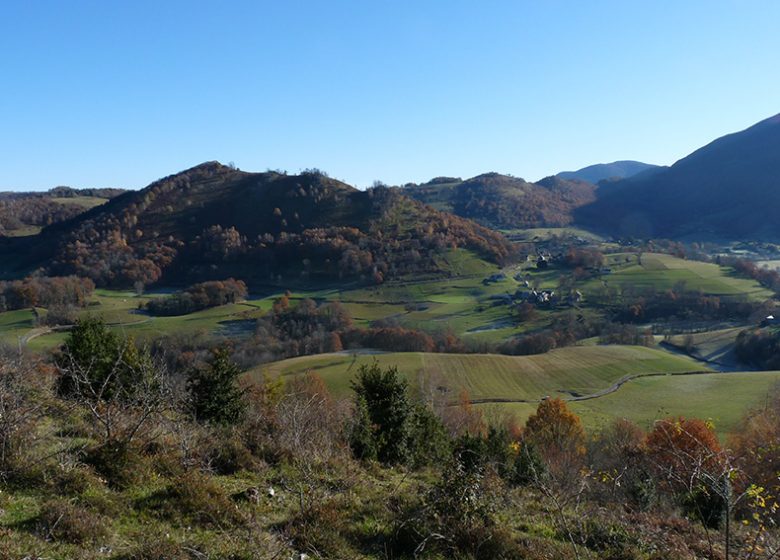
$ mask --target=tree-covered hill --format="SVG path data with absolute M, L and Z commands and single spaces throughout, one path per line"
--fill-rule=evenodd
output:
M 380 283 L 388 278 L 420 273 L 447 274 L 436 256 L 449 249 L 467 249 L 496 264 L 509 258 L 511 246 L 501 235 L 462 218 L 437 211 L 403 195 L 399 190 L 382 187 L 361 191 L 314 170 L 295 176 L 273 172 L 248 173 L 210 161 L 158 181 L 139 191 L 129 192 L 72 219 L 49 226 L 32 239 L 5 240 L 0 246 L 3 276 L 13 276 L 39 268 L 55 276 L 72 274 L 93 279 L 98 286 L 131 286 L 135 284 L 178 283 L 234 276 L 256 284 L 283 284 L 300 281 L 329 281 L 342 280 Z
M 556 227 L 568 225 L 573 222 L 572 214 L 575 208 L 591 202 L 595 199 L 595 186 L 584 181 L 563 179 L 559 177 L 548 177 L 537 183 L 530 183 L 520 178 L 494 173 L 486 173 L 464 181 L 457 178 L 438 178 L 424 184 L 405 186 L 404 192 L 414 198 L 437 208 L 476 221 L 485 226 L 498 229 L 511 229 L 548 226 Z

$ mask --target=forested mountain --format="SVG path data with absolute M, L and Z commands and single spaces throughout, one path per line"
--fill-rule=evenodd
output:
M 694 152 L 671 166 L 613 183 L 599 191 L 599 200 L 579 209 L 576 213 L 577 222 L 617 234 L 644 237 L 668 237 L 695 236 L 700 239 L 711 237 L 756 239 L 768 237 L 774 239 L 780 238 L 780 222 L 777 218 L 780 213 L 780 114 L 761 122 L 743 131 L 722 137 Z
M 5 239 L 0 246 L 0 272 L 8 277 L 40 267 L 48 274 L 88 276 L 99 286 L 125 286 L 141 283 L 147 285 L 162 281 L 176 283 L 233 276 L 254 283 L 278 284 L 311 279 L 331 280 L 344 279 L 375 283 L 409 273 L 446 273 L 440 258 L 448 248 L 467 248 L 492 261 L 503 262 L 510 254 L 510 244 L 499 234 L 459 217 L 436 211 L 401 194 L 400 190 L 382 187 L 361 191 L 316 171 L 290 176 L 273 172 L 249 174 L 213 161 L 157 181 L 141 191 L 126 193 L 71 220 L 49 226 L 34 238 Z
M 657 168 L 658 166 L 641 162 L 629 160 L 625 160 L 604 164 L 597 164 L 585 167 L 576 171 L 565 171 L 557 174 L 558 177 L 565 179 L 577 179 L 596 184 L 603 180 L 612 179 L 622 179 L 631 177 L 648 170 Z
M 75 217 L 92 207 L 97 206 L 122 193 L 125 190 L 112 188 L 86 189 L 75 189 L 68 187 L 57 187 L 45 192 L 0 192 L 0 236 L 13 235 L 26 235 L 36 233 L 40 228 Z
M 487 173 L 464 181 L 458 178 L 439 177 L 423 184 L 406 186 L 403 191 L 410 196 L 434 207 L 475 221 L 485 226 L 498 229 L 510 229 L 549 226 L 563 226 L 573 223 L 573 209 L 595 200 L 595 185 L 583 181 L 563 179 L 559 177 L 549 177 L 537 183 L 530 183 L 522 179 L 496 173 Z

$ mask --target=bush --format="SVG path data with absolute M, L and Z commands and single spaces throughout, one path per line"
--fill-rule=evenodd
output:
M 168 518 L 174 520 L 184 517 L 202 525 L 221 526 L 227 524 L 238 524 L 244 520 L 235 506 L 221 486 L 212 478 L 197 471 L 191 471 L 181 476 L 176 478 L 161 496 L 160 511 Z
M 410 459 L 410 439 L 412 424 L 413 407 L 409 398 L 407 381 L 400 377 L 396 366 L 390 367 L 383 371 L 375 361 L 371 366 L 364 365 L 359 368 L 356 379 L 352 381 L 352 388 L 355 394 L 356 408 L 355 426 L 352 431 L 351 445 L 356 456 L 365 459 L 375 459 L 388 464 L 404 464 Z
M 226 426 L 238 424 L 246 413 L 247 405 L 245 397 L 245 390 L 238 386 L 238 379 L 242 373 L 240 369 L 230 358 L 230 352 L 226 347 L 214 351 L 212 358 L 207 367 L 194 369 L 190 375 L 188 386 L 192 399 L 192 413 L 199 422 Z
M 146 541 L 135 547 L 132 551 L 118 557 L 117 560 L 189 560 L 193 557 L 188 553 L 178 544 L 165 540 L 165 536 L 161 536 Z
M 80 544 L 93 543 L 108 536 L 109 532 L 106 520 L 102 517 L 89 510 L 64 500 L 55 499 L 44 503 L 39 514 L 36 519 L 37 530 L 43 538 L 74 544 Z
M 316 552 L 318 557 L 329 558 L 348 558 L 354 555 L 345 536 L 350 529 L 345 525 L 349 518 L 343 513 L 348 505 L 341 499 L 337 498 L 321 502 L 293 517 L 284 527 L 285 535 L 290 538 L 298 550 Z
M 126 445 L 118 444 L 114 442 L 110 442 L 88 450 L 83 461 L 94 468 L 96 472 L 105 478 L 110 486 L 117 488 L 128 488 L 143 478 L 148 471 L 148 467 L 143 458 L 137 450 Z
M 498 524 L 495 514 L 500 501 L 501 486 L 498 479 L 483 469 L 469 467 L 456 458 L 446 466 L 437 482 L 426 494 L 420 503 L 410 505 L 402 516 L 392 541 L 396 553 L 400 556 L 408 555 L 418 557 L 424 554 L 434 557 L 438 554 L 454 558 L 469 558 L 491 560 L 496 558 L 521 559 L 519 551 L 505 530 Z
M 229 434 L 219 434 L 215 445 L 207 451 L 207 462 L 216 474 L 225 475 L 233 474 L 242 470 L 252 471 L 256 466 L 257 461 L 240 439 Z

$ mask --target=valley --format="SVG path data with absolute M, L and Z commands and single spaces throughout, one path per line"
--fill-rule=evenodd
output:
M 492 172 L 467 179 L 440 177 L 426 183 L 359 190 L 315 168 L 294 176 L 281 172 L 250 173 L 213 161 L 155 181 L 142 191 L 53 189 L 47 193 L 0 196 L 0 371 L 0 437 L 27 444 L 9 451 L 24 467 L 0 459 L 0 474 L 16 485 L 7 498 L 0 491 L 0 530 L 14 535 L 16 548 L 35 545 L 60 558 L 108 536 L 137 543 L 140 526 L 209 551 L 219 530 L 223 550 L 246 550 L 257 537 L 273 550 L 305 549 L 321 557 L 373 558 L 348 533 L 360 524 L 301 533 L 328 514 L 305 505 L 311 495 L 335 504 L 330 485 L 349 485 L 358 501 L 374 495 L 384 501 L 390 480 L 407 501 L 432 476 L 449 485 L 439 463 L 465 470 L 466 456 L 477 456 L 477 472 L 496 477 L 524 508 L 539 499 L 543 509 L 529 515 L 544 532 L 551 529 L 548 497 L 580 479 L 594 501 L 611 476 L 640 477 L 615 498 L 625 504 L 641 503 L 635 494 L 645 482 L 670 498 L 677 495 L 658 474 L 653 439 L 693 433 L 693 444 L 734 464 L 770 432 L 780 393 L 780 281 L 777 242 L 708 229 L 696 230 L 646 216 L 653 228 L 627 231 L 612 219 L 627 191 L 679 171 L 632 162 L 599 165 L 533 182 Z M 411 513 L 338 502 L 340 507 L 371 519 L 382 541 L 404 550 L 394 524 Z M 254 527 L 249 542 L 209 524 L 212 517 L 230 525 Z M 512 537 L 561 544 L 524 526 L 512 526 Z M 293 497 L 283 504 L 261 499 L 259 486 Z M 135 545 L 133 558 L 157 560 L 161 557 Z M 50 483 L 76 501 L 51 500 Z M 53 466 L 49 457 L 69 456 L 75 467 Z M 32 486 L 21 477 L 53 476 L 53 481 Z M 49 465 L 45 476 L 29 466 L 40 460 Z M 396 429 L 376 423 L 397 417 L 403 420 Z M 579 506 L 566 505 L 560 510 L 571 516 Z M 364 540 L 373 525 L 356 529 Z M 69 472 L 86 481 L 74 487 Z M 598 473 L 582 477 L 586 463 Z M 2 406 L 13 412 L 4 425 Z M 670 236 L 649 236 L 656 227 Z

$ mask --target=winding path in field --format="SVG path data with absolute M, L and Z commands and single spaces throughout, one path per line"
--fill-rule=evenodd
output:
M 72 330 L 75 325 L 59 325 L 52 327 L 36 327 L 27 332 L 24 336 L 20 338 L 20 345 L 25 346 L 31 341 L 41 336 L 57 332 L 66 332 Z M 106 325 L 111 327 L 122 326 L 131 326 L 147 323 L 155 318 L 151 316 L 147 316 L 146 318 L 138 321 L 126 322 L 106 323 Z
M 633 380 L 646 377 L 677 376 L 687 376 L 708 374 L 727 375 L 732 372 L 723 371 L 702 370 L 698 371 L 678 372 L 655 372 L 631 374 L 624 376 L 608 387 L 586 395 L 572 395 L 570 391 L 562 389 L 557 392 L 569 394 L 571 396 L 565 401 L 572 402 L 590 400 L 603 397 L 616 392 L 620 388 L 627 383 Z M 540 399 L 522 399 L 498 398 L 471 399 L 470 404 L 489 404 L 512 403 L 526 403 L 533 404 L 541 402 L 548 397 Z

